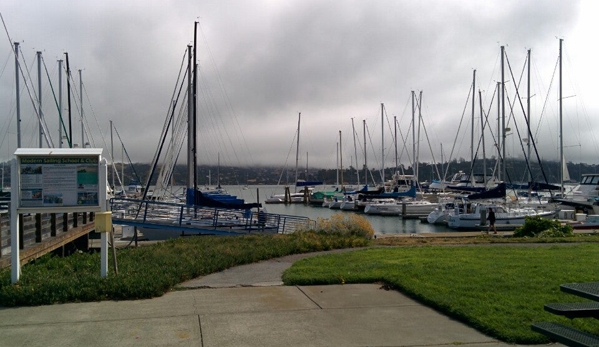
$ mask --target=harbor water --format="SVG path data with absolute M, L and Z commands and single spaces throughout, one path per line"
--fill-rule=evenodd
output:
M 403 219 L 398 216 L 383 216 L 369 215 L 358 212 L 335 210 L 318 206 L 305 205 L 300 203 L 290 204 L 264 204 L 264 200 L 274 194 L 284 194 L 284 186 L 264 186 L 249 186 L 245 188 L 242 186 L 224 186 L 228 193 L 244 199 L 248 202 L 254 202 L 259 201 L 268 213 L 291 215 L 308 217 L 315 220 L 318 218 L 328 218 L 335 214 L 358 213 L 366 218 L 372 225 L 377 235 L 396 234 L 410 234 L 442 232 L 452 231 L 448 227 L 423 223 L 418 219 Z M 293 186 L 289 188 L 293 192 L 294 188 Z

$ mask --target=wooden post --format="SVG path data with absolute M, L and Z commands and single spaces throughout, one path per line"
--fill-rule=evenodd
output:
M 118 275 L 118 267 L 117 260 L 116 247 L 114 239 L 114 227 L 112 227 L 112 229 L 110 232 L 110 239 L 112 246 L 113 265 L 115 274 Z
M 481 227 L 486 225 L 487 219 L 487 209 L 485 208 L 480 210 L 480 225 Z
M 73 223 L 72 227 L 75 228 L 78 226 L 78 214 L 77 212 L 73 212 L 72 214 L 73 218 Z
M 285 189 L 284 203 L 286 204 L 291 202 L 290 194 L 290 190 L 288 186 L 286 186 Z
M 42 241 L 42 230 L 41 219 L 41 215 L 40 213 L 36 213 L 35 216 L 35 242 L 37 243 L 41 243 Z
M 63 213 L 63 224 L 62 226 L 63 232 L 67 232 L 68 230 L 68 213 Z
M 57 222 L 56 213 L 52 213 L 50 214 L 51 220 L 50 218 L 51 228 L 51 236 L 54 237 L 56 236 L 57 228 Z
M 22 214 L 19 214 L 18 218 L 19 220 L 19 249 L 24 249 L 24 218 Z

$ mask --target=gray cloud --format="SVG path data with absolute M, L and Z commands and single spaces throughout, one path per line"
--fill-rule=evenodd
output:
M 2 13 L 13 40 L 21 41 L 27 64 L 32 64 L 36 50 L 42 50 L 56 89 L 56 61 L 68 50 L 74 77 L 78 82 L 77 69 L 83 69 L 85 91 L 84 110 L 98 146 L 102 146 L 99 131 L 108 137 L 108 121 L 113 120 L 129 152 L 135 161 L 150 161 L 156 148 L 186 47 L 193 39 L 193 21 L 199 19 L 198 57 L 201 76 L 199 88 L 199 153 L 201 163 L 215 163 L 219 154 L 224 165 L 295 165 L 294 137 L 298 114 L 302 111 L 301 159 L 304 166 L 307 152 L 313 167 L 335 167 L 338 131 L 343 132 L 344 167 L 354 155 L 351 121 L 352 117 L 362 146 L 362 120 L 367 119 L 370 166 L 380 163 L 380 103 L 384 102 L 388 119 L 398 118 L 411 152 L 411 134 L 407 134 L 411 117 L 410 92 L 423 90 L 423 116 L 434 151 L 443 143 L 446 158 L 456 136 L 459 121 L 465 108 L 469 119 L 470 105 L 466 105 L 473 69 L 477 70 L 477 84 L 483 92 L 484 110 L 490 110 L 494 128 L 496 107 L 489 104 L 499 77 L 499 48 L 504 44 L 516 78 L 520 78 L 527 49 L 532 47 L 535 72 L 533 113 L 552 124 L 542 126 L 546 148 L 553 148 L 557 140 L 555 117 L 555 88 L 547 92 L 557 57 L 558 37 L 565 37 L 568 46 L 571 35 L 585 34 L 576 30 L 585 2 L 537 1 L 425 1 L 297 1 L 275 2 L 266 1 L 150 2 L 146 1 L 38 4 L 10 0 Z M 0 79 L 0 88 L 4 115 L 0 130 L 10 129 L 12 135 L 4 138 L 0 157 L 5 158 L 14 150 L 14 63 L 9 61 Z M 469 157 L 469 120 L 464 120 L 455 156 Z M 44 109 L 52 133 L 57 129 L 56 110 L 45 84 Z M 23 122 L 29 132 L 33 132 L 35 121 L 29 101 L 23 97 Z M 592 123 L 579 127 L 582 122 L 572 123 L 584 143 L 595 140 L 583 130 L 598 126 Z M 10 57 L 10 44 L 7 39 L 0 49 L 0 58 Z M 588 47 L 574 45 L 573 57 L 586 55 Z M 385 126 L 386 150 L 391 151 L 392 130 Z M 432 160 L 425 140 L 420 154 L 423 161 Z M 587 153 L 581 160 L 593 161 L 594 144 Z M 598 104 L 585 105 L 586 112 L 596 112 Z M 35 146 L 35 141 L 28 139 L 26 144 Z M 579 93 L 569 89 L 564 95 Z M 509 98 L 515 97 L 510 85 Z M 387 165 L 394 161 L 387 155 Z M 38 79 L 31 70 L 33 82 Z

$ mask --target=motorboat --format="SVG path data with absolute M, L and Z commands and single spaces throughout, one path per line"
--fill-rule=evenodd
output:
M 364 209 L 364 213 L 369 214 L 404 216 L 427 216 L 437 205 L 427 200 L 400 200 L 385 198 L 374 200 L 366 205 Z
M 449 214 L 455 211 L 457 205 L 463 211 L 469 208 L 470 202 L 464 202 L 451 200 L 447 201 L 439 202 L 434 210 L 430 212 L 426 219 L 429 224 L 437 224 L 446 225 Z
M 463 208 L 456 207 L 453 212 L 448 215 L 447 219 L 447 223 L 450 228 L 462 230 L 476 230 L 482 226 L 487 225 L 486 214 L 487 209 L 491 208 L 495 212 L 496 220 L 496 224 L 501 225 L 505 225 L 520 226 L 524 224 L 526 217 L 537 217 L 552 219 L 557 215 L 557 211 L 541 211 L 531 208 L 509 208 L 501 204 L 480 202 L 471 205 L 465 212 Z
M 402 207 L 400 202 L 395 199 L 391 198 L 376 198 L 367 203 L 364 208 L 364 213 L 371 215 L 389 215 L 398 216 L 401 212 Z
M 583 211 L 588 214 L 599 214 L 599 174 L 583 174 L 580 183 L 571 190 L 566 192 L 553 200 L 567 206 L 572 206 Z
M 580 221 L 577 220 L 577 221 L 571 224 L 572 228 L 578 230 L 584 230 L 599 229 L 599 215 L 590 215 L 586 216 L 582 215 L 584 216 L 584 220 Z

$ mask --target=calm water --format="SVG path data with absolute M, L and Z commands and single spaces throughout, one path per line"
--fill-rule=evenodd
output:
M 311 206 L 306 206 L 302 204 L 264 204 L 264 199 L 274 194 L 284 194 L 284 187 L 280 186 L 250 186 L 244 191 L 241 186 L 228 186 L 223 188 L 225 188 L 229 194 L 235 195 L 246 200 L 246 202 L 255 202 L 259 200 L 269 213 L 285 214 L 308 217 L 312 219 L 323 218 L 328 218 L 334 214 L 341 213 L 341 214 L 352 213 L 347 211 L 333 210 L 326 208 Z M 451 230 L 444 226 L 436 226 L 425 223 L 421 223 L 419 219 L 412 219 L 404 220 L 399 217 L 387 216 L 374 216 L 361 214 L 369 220 L 373 227 L 376 234 L 407 234 L 429 232 L 442 232 Z M 293 192 L 293 187 L 291 187 L 291 192 Z

